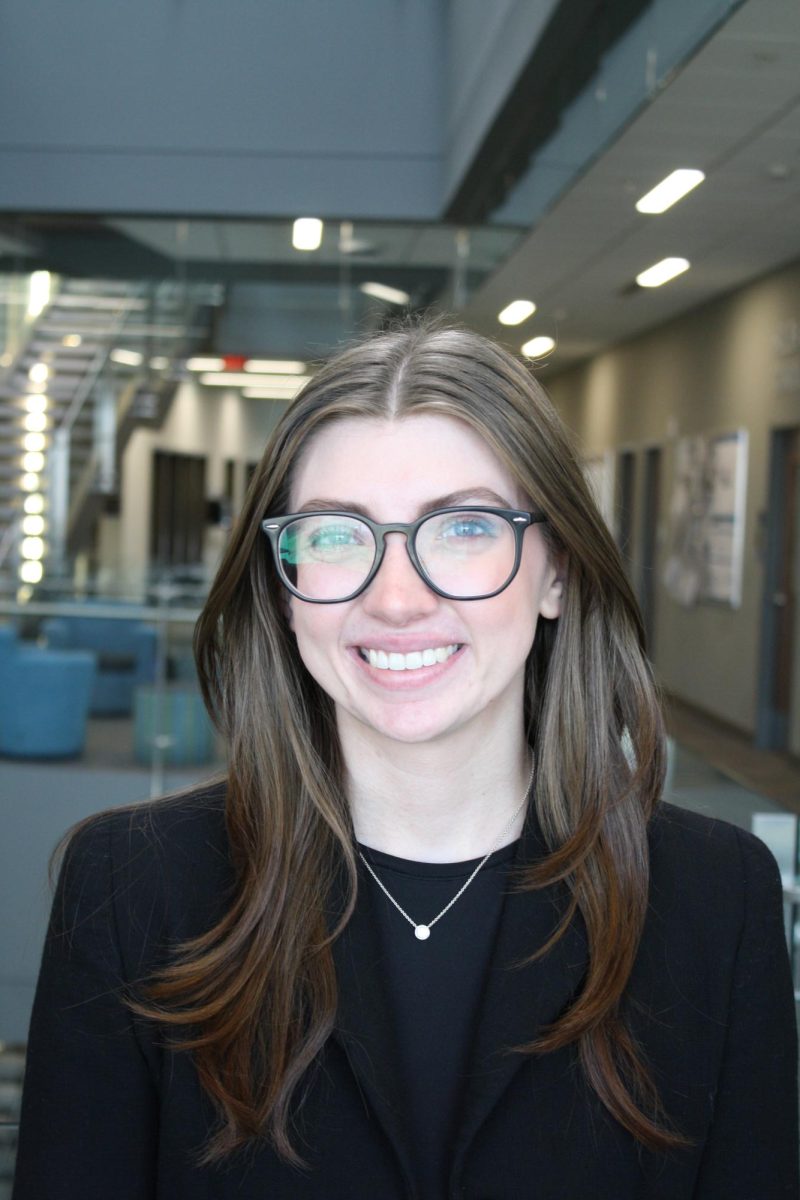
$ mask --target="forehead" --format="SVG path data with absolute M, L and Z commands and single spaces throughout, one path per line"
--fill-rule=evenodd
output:
M 457 418 L 425 412 L 393 419 L 351 417 L 339 419 L 320 429 L 308 441 L 296 465 L 291 486 L 291 511 L 314 499 L 340 501 L 352 500 L 372 509 L 375 514 L 392 508 L 389 519 L 399 519 L 398 505 L 417 507 L 432 497 L 472 488 L 492 488 L 513 507 L 521 506 L 521 492 L 507 468 L 475 430 Z

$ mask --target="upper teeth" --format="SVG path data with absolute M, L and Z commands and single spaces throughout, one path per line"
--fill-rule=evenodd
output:
M 434 665 L 446 661 L 458 648 L 458 643 L 445 646 L 426 649 L 405 654 L 380 650 L 362 648 L 361 652 L 363 656 L 367 658 L 371 666 L 379 669 L 396 671 L 411 670 Z

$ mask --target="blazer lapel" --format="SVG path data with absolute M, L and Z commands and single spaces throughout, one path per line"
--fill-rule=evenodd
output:
M 507 893 L 481 1005 L 459 1129 L 454 1147 L 453 1170 L 459 1174 L 469 1145 L 521 1065 L 531 1056 L 503 1053 L 505 1048 L 529 1042 L 562 1013 L 579 988 L 586 970 L 588 956 L 583 923 L 576 918 L 554 948 L 542 958 L 524 966 L 514 966 L 547 942 L 565 908 L 568 890 L 561 884 L 543 890 Z M 534 863 L 547 852 L 535 815 L 531 811 L 514 865 Z
M 343 1049 L 354 1074 L 395 1151 L 404 1176 L 408 1196 L 416 1195 L 409 1150 L 409 1138 L 404 1127 L 402 1111 L 393 1083 L 398 1077 L 395 1042 L 389 1014 L 391 1010 L 385 988 L 378 927 L 372 911 L 373 898 L 369 888 L 360 886 L 356 908 L 344 932 L 333 944 L 333 955 L 337 979 L 338 997 L 337 1021 L 332 1037 Z

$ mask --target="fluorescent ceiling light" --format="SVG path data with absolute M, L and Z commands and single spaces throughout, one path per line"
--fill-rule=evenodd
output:
M 360 285 L 360 291 L 365 294 L 392 304 L 403 306 L 410 304 L 411 300 L 411 296 L 406 292 L 378 282 L 365 282 Z
M 212 372 L 200 376 L 199 382 L 204 386 L 238 388 L 251 388 L 261 382 L 255 378 L 253 374 L 234 372 Z M 289 388 L 296 388 L 305 384 L 311 376 L 305 375 L 276 375 L 263 379 L 264 387 Z
M 35 271 L 30 275 L 27 311 L 27 315 L 32 318 L 38 317 L 49 302 L 51 287 L 51 275 L 49 271 Z
M 223 371 L 225 364 L 224 358 L 218 357 L 211 357 L 195 356 L 186 360 L 186 368 L 190 371 L 204 372 L 213 371 Z
M 498 315 L 498 320 L 502 325 L 513 326 L 522 323 L 536 311 L 536 305 L 528 300 L 515 300 L 506 306 Z
M 143 356 L 141 352 L 117 348 L 110 352 L 109 358 L 115 363 L 128 366 L 135 367 L 140 366 L 143 360 Z
M 78 334 L 68 334 L 62 338 L 62 346 L 69 348 L 78 348 L 82 343 L 82 337 Z
M 293 224 L 292 244 L 295 249 L 303 251 L 312 251 L 318 249 L 321 243 L 323 231 L 323 222 L 316 218 L 305 217 L 296 219 Z
M 292 386 L 285 385 L 277 386 L 265 380 L 262 386 L 244 388 L 243 397 L 250 399 L 268 399 L 291 400 L 298 394 L 308 381 L 308 377 L 295 377 L 292 382 Z
M 545 335 L 539 335 L 524 343 L 521 349 L 523 354 L 529 358 L 541 358 L 549 354 L 555 349 L 556 343 L 552 337 Z
M 638 212 L 650 214 L 660 214 L 668 209 L 704 180 L 705 176 L 702 171 L 695 169 L 677 169 L 639 199 L 635 205 Z
M 164 356 L 154 356 L 149 360 L 149 365 L 152 370 L 165 370 L 169 365 L 170 360 Z
M 301 375 L 307 370 L 304 362 L 290 360 L 248 359 L 244 364 L 244 371 L 255 373 Z
M 671 280 L 688 269 L 691 265 L 687 259 L 680 257 L 669 257 L 660 261 L 636 276 L 636 283 L 642 288 L 652 288 L 660 286 Z

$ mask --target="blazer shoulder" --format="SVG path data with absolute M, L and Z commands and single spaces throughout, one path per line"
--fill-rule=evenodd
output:
M 650 838 L 651 854 L 656 858 L 688 855 L 709 867 L 739 869 L 751 863 L 777 867 L 774 857 L 765 843 L 751 832 L 722 819 L 709 817 L 662 801 L 650 824 Z
M 651 879 L 651 898 L 656 907 L 707 915 L 714 919 L 718 927 L 731 921 L 739 925 L 747 908 L 775 905 L 781 894 L 781 880 L 777 862 L 764 842 L 748 831 L 723 820 L 704 816 L 663 802 L 652 819 L 649 832 Z
M 167 798 L 104 811 L 78 824 L 65 838 L 53 919 L 62 914 L 70 926 L 87 913 L 106 910 L 119 930 L 122 941 L 137 928 L 179 939 L 196 935 L 219 917 L 233 882 L 225 829 L 225 783 L 217 783 Z

